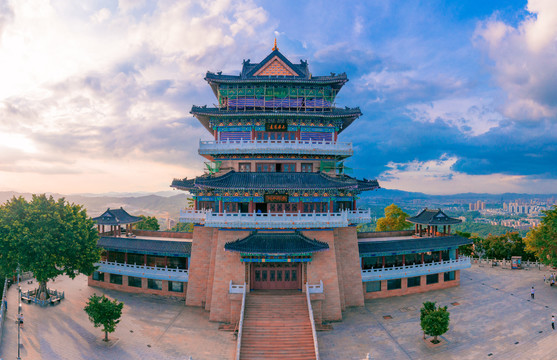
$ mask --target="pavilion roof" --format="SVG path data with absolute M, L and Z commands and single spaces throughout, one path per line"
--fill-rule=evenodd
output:
M 307 111 L 302 112 L 281 110 L 282 111 L 266 110 L 227 110 L 214 107 L 212 108 L 204 106 L 192 106 L 190 113 L 194 115 L 202 124 L 207 129 L 212 133 L 213 131 L 210 124 L 210 119 L 216 117 L 225 119 L 243 117 L 268 117 L 284 119 L 321 118 L 337 118 L 343 120 L 341 129 L 339 129 L 339 133 L 347 127 L 356 119 L 363 114 L 359 107 L 351 108 L 333 108 L 325 110 Z
M 102 236 L 97 243 L 97 246 L 109 251 L 116 251 L 141 254 L 165 256 L 174 256 L 189 257 L 191 253 L 192 241 L 163 240 L 145 239 L 138 238 L 118 237 Z
M 141 217 L 133 216 L 128 213 L 121 207 L 120 209 L 111 209 L 109 208 L 101 215 L 92 219 L 94 221 L 99 225 L 121 225 L 130 224 L 138 222 L 142 220 Z
M 406 221 L 416 224 L 427 225 L 448 225 L 457 224 L 462 222 L 462 220 L 455 218 L 450 217 L 445 214 L 441 209 L 432 209 L 424 208 L 417 216 L 407 218 Z
M 270 254 L 277 255 L 285 255 L 304 254 L 327 250 L 330 248 L 327 243 L 308 238 L 298 232 L 290 233 L 262 233 L 256 232 L 243 239 L 239 239 L 225 244 L 225 250 L 247 254 L 260 255 Z
M 331 73 L 330 76 L 314 76 L 310 73 L 307 61 L 301 60 L 299 64 L 295 64 L 288 60 L 275 46 L 272 51 L 260 63 L 252 63 L 249 59 L 243 61 L 242 69 L 239 75 L 224 75 L 220 72 L 214 73 L 209 71 L 204 79 L 211 84 L 216 83 L 263 82 L 267 83 L 272 82 L 306 84 L 331 84 L 340 87 L 348 81 L 346 74 L 335 74 Z M 261 75 L 260 72 L 271 63 L 278 61 L 289 75 Z
M 446 249 L 455 249 L 462 245 L 473 243 L 472 240 L 456 235 L 450 236 L 425 237 L 421 238 L 408 237 L 398 240 L 384 240 L 380 238 L 375 238 L 371 240 L 360 239 L 358 244 L 360 257 L 367 256 L 383 256 L 399 254 L 427 252 L 434 251 L 438 251 Z
M 373 190 L 379 188 L 378 180 L 360 180 L 344 175 L 334 176 L 330 176 L 320 172 L 313 172 L 309 173 L 299 172 L 239 172 L 231 171 L 223 175 L 207 175 L 198 177 L 194 179 L 174 180 L 171 186 L 182 190 L 199 189 L 215 189 L 262 190 L 324 190 L 341 189 L 357 191 Z

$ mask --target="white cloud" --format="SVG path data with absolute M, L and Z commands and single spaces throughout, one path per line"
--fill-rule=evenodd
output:
M 507 94 L 508 99 L 504 109 L 506 116 L 516 119 L 536 119 L 544 117 L 554 117 L 557 113 L 557 93 L 554 88 L 557 81 L 557 2 L 553 0 L 529 0 L 527 10 L 531 13 L 516 27 L 512 27 L 494 17 L 478 25 L 475 35 L 476 44 L 485 50 L 493 62 L 492 70 L 496 81 Z
M 389 163 L 390 169 L 379 175 L 378 179 L 382 187 L 392 189 L 404 189 L 405 191 L 420 192 L 437 195 L 471 192 L 483 192 L 497 194 L 508 192 L 551 193 L 557 188 L 557 180 L 551 179 L 534 179 L 528 176 L 498 174 L 480 175 L 469 175 L 452 170 L 452 166 L 456 163 L 457 157 L 444 156 L 439 159 L 425 162 L 415 161 L 404 163 Z
M 407 106 L 409 116 L 416 121 L 427 122 L 433 123 L 438 120 L 443 121 L 450 125 L 458 128 L 462 133 L 474 136 L 480 135 L 499 125 L 504 119 L 501 114 L 493 110 L 493 106 L 488 99 L 472 97 L 470 98 L 452 98 L 435 101 L 427 104 L 425 103 L 412 104 Z
M 94 23 L 101 23 L 110 18 L 111 14 L 110 10 L 106 8 L 103 8 L 93 14 L 90 18 Z
M 193 176 L 202 172 L 202 158 L 197 155 L 197 140 L 211 135 L 187 113 L 193 103 L 210 103 L 212 93 L 203 78 L 207 69 L 220 70 L 224 64 L 234 63 L 237 70 L 241 65 L 241 55 L 247 47 L 257 45 L 261 40 L 253 40 L 255 34 L 266 32 L 267 13 L 250 0 L 236 0 L 199 3 L 195 1 L 159 2 L 155 5 L 120 1 L 118 7 L 101 7 L 94 3 L 55 2 L 11 1 L 9 9 L 13 14 L 8 21 L 0 20 L 2 40 L 0 44 L 0 142 L 4 139 L 0 152 L 11 156 L 1 156 L 0 181 L 4 187 L 14 184 L 21 190 L 69 192 L 117 190 L 116 182 L 133 189 L 154 190 L 166 189 L 173 177 Z M 230 60 L 233 53 L 237 63 Z

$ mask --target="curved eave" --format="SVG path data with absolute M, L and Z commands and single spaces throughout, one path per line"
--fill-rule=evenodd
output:
M 212 134 L 214 134 L 214 130 L 210 127 L 210 117 L 218 117 L 229 118 L 250 116 L 251 117 L 265 117 L 288 118 L 338 118 L 343 120 L 342 126 L 339 130 L 339 133 L 345 129 L 362 114 L 360 108 L 348 109 L 338 109 L 339 111 L 310 111 L 306 112 L 284 111 L 246 111 L 242 112 L 221 110 L 217 108 L 210 108 L 193 106 L 190 113 L 195 116 L 206 129 Z
M 406 219 L 407 222 L 415 224 L 424 225 L 434 226 L 445 225 L 453 225 L 458 224 L 462 222 L 462 220 L 458 219 L 452 219 L 448 221 L 439 222 L 431 221 L 422 221 L 416 220 Z
M 214 83 L 219 84 L 223 83 L 230 84 L 269 83 L 281 83 L 304 84 L 317 84 L 324 85 L 328 84 L 335 85 L 340 84 L 341 86 L 348 82 L 347 74 L 343 74 L 335 76 L 318 76 L 309 78 L 296 76 L 246 76 L 246 77 L 230 75 L 221 75 L 209 72 L 208 72 L 204 79 L 210 84 Z
M 328 250 L 329 244 L 314 239 L 310 239 L 298 233 L 292 234 L 256 234 L 250 235 L 243 239 L 239 239 L 225 244 L 224 249 L 227 251 L 253 255 L 297 255 L 308 254 Z

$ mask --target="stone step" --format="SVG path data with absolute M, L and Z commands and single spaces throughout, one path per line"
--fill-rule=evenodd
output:
M 286 295 L 269 292 L 256 292 L 247 295 L 242 333 L 241 360 L 258 359 L 285 359 L 300 360 L 315 359 L 314 343 L 305 294 L 294 292 Z

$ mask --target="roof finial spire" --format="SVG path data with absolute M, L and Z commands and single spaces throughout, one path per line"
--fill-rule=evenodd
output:
M 276 36 L 274 40 L 274 45 L 272 49 L 272 51 L 274 51 L 278 50 L 276 38 Z

